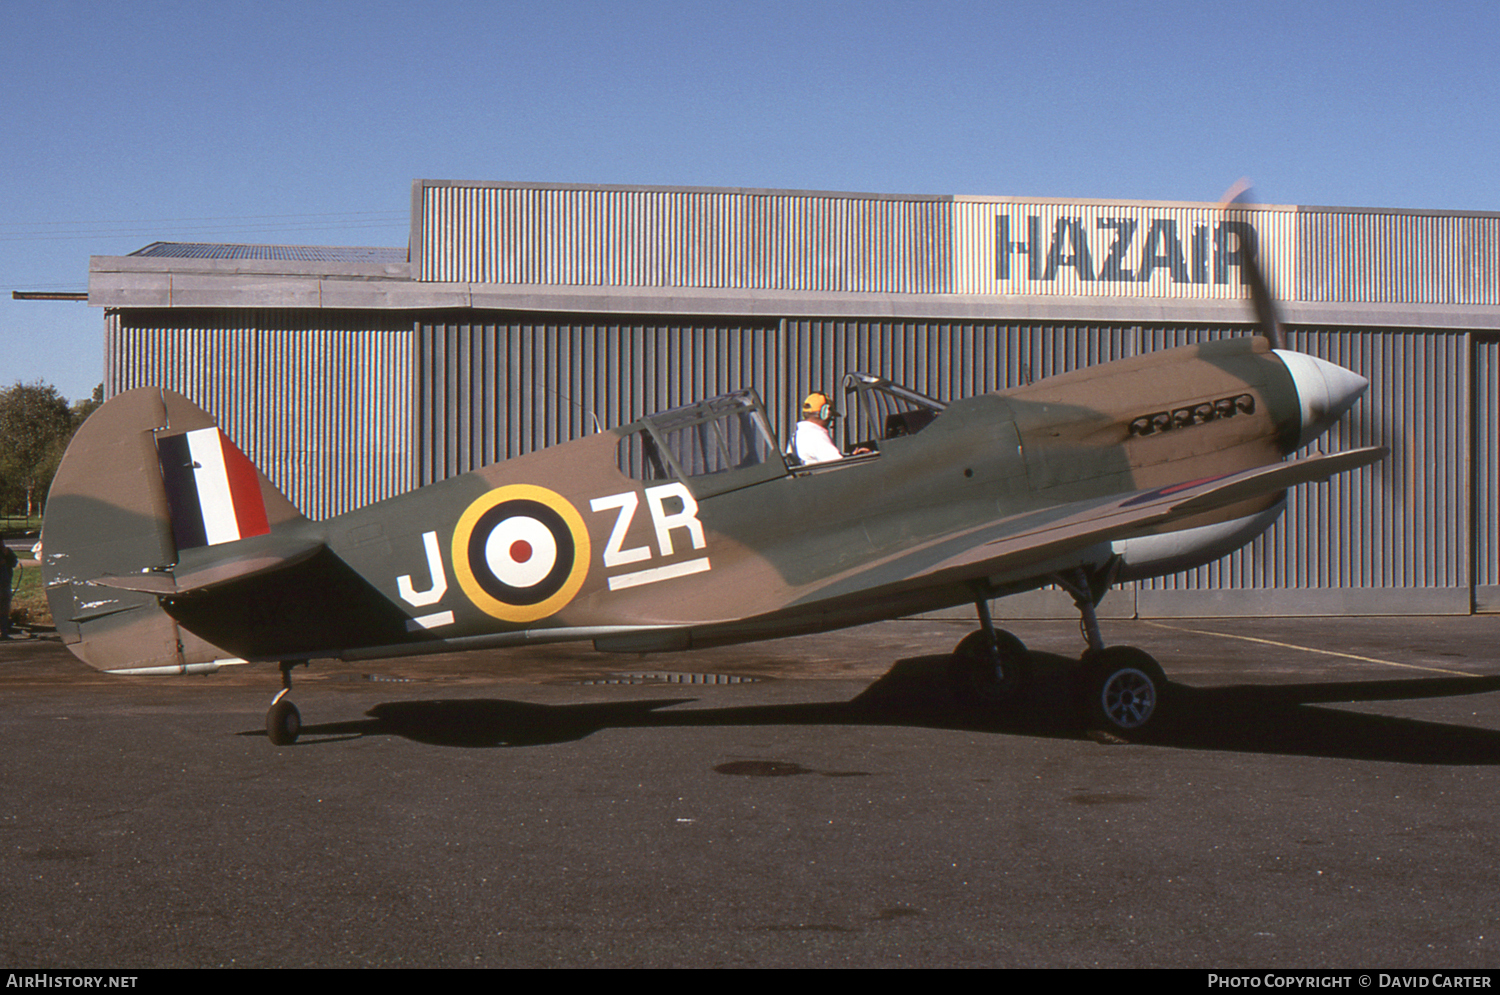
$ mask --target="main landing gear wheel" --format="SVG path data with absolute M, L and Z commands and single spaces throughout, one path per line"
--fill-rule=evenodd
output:
M 283 687 L 273 700 L 266 717 L 266 728 L 269 741 L 276 746 L 292 745 L 298 739 L 301 729 L 300 713 L 288 698 L 292 687 L 292 671 L 295 666 L 306 665 L 305 661 L 283 661 L 279 664 Z
M 1159 664 L 1144 651 L 1130 647 L 1111 647 L 1087 652 L 1083 655 L 1079 697 L 1082 718 L 1087 729 L 1099 729 L 1127 738 L 1139 736 L 1160 723 L 1162 693 L 1167 680 Z
M 993 638 L 983 628 L 965 637 L 955 648 L 950 665 L 950 679 L 956 692 L 964 702 L 993 704 L 1012 698 L 1025 684 L 1029 675 L 1030 653 L 1017 637 L 1003 630 L 994 630 Z
M 266 718 L 266 726 L 268 738 L 273 745 L 280 746 L 291 745 L 296 741 L 300 733 L 301 725 L 300 713 L 292 702 L 280 697 L 269 709 Z

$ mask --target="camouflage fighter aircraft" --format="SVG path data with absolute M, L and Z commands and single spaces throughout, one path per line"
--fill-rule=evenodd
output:
M 1286 489 L 1373 463 L 1382 448 L 1286 459 L 1337 422 L 1369 385 L 1360 375 L 1310 355 L 1280 349 L 1280 327 L 1252 254 L 1244 262 L 1265 334 L 1203 343 L 1084 368 L 1013 389 L 941 403 L 874 375 L 851 374 L 844 383 L 869 428 L 870 454 L 804 467 L 784 457 L 759 397 L 749 390 L 716 397 L 439 482 L 322 522 L 303 517 L 199 408 L 171 391 L 143 387 L 109 399 L 78 432 L 57 472 L 46 510 L 44 564 L 50 608 L 65 643 L 82 661 L 115 674 L 195 673 L 245 661 L 279 664 L 283 686 L 267 714 L 267 735 L 278 746 L 296 741 L 302 720 L 288 697 L 293 667 L 317 658 L 360 659 L 589 639 L 600 651 L 678 650 L 821 631 L 966 603 L 976 604 L 982 624 L 952 654 L 956 684 L 979 702 L 1014 694 L 1027 675 L 1027 649 L 990 621 L 989 599 L 1057 582 L 1075 597 L 1087 639 L 1078 693 L 1089 727 L 1139 734 L 1158 717 L 1163 670 L 1142 650 L 1104 645 L 1094 609 L 1111 584 L 1175 572 L 1216 560 L 1264 532 L 1284 509 Z

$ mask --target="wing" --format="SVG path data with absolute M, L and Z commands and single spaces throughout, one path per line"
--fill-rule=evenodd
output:
M 1134 537 L 1152 527 L 1285 490 L 1299 484 L 1326 480 L 1334 475 L 1378 462 L 1387 452 L 1385 448 L 1371 447 L 1330 455 L 1319 455 L 1160 488 L 1074 502 L 1002 518 L 940 537 L 872 564 L 866 564 L 835 577 L 805 600 L 822 600 L 885 591 L 898 591 L 944 583 L 1015 574 L 1105 541 Z

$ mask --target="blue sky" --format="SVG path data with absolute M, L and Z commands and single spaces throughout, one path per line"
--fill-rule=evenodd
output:
M 102 311 L 77 303 L 12 302 L 9 290 L 85 290 L 89 255 L 123 255 L 157 240 L 404 246 L 414 178 L 787 188 L 873 192 L 1212 201 L 1241 175 L 1254 179 L 1256 200 L 1284 204 L 1500 210 L 1494 163 L 1500 144 L 1500 5 L 1483 2 L 1023 2 L 547 0 L 543 2 L 282 0 L 100 3 L 1 1 L 0 73 L 6 99 L 0 244 L 0 385 L 42 379 L 70 398 L 86 397 L 102 376 Z

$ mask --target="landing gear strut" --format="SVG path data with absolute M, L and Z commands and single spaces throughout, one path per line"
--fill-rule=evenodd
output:
M 266 724 L 267 736 L 272 744 L 278 746 L 290 745 L 296 741 L 300 733 L 301 725 L 300 713 L 296 707 L 287 697 L 292 688 L 291 671 L 296 663 L 284 660 L 280 665 L 283 687 L 273 700 L 266 716 Z
M 1091 575 L 1080 568 L 1067 576 L 1058 576 L 1053 579 L 1073 597 L 1081 615 L 1081 625 L 1088 647 L 1080 658 L 1080 670 L 1075 692 L 1081 718 L 1087 729 L 1104 731 L 1126 738 L 1141 735 L 1158 723 L 1166 677 L 1160 665 L 1145 651 L 1131 647 L 1105 647 L 1097 618 L 1097 606 L 1107 592 L 1116 571 L 1116 562 Z
M 996 704 L 1014 697 L 1027 681 L 1030 667 L 1029 651 L 1019 639 L 1009 632 L 995 629 L 984 590 L 975 589 L 975 602 L 982 628 L 964 638 L 953 651 L 950 667 L 950 680 L 963 701 L 984 705 Z

